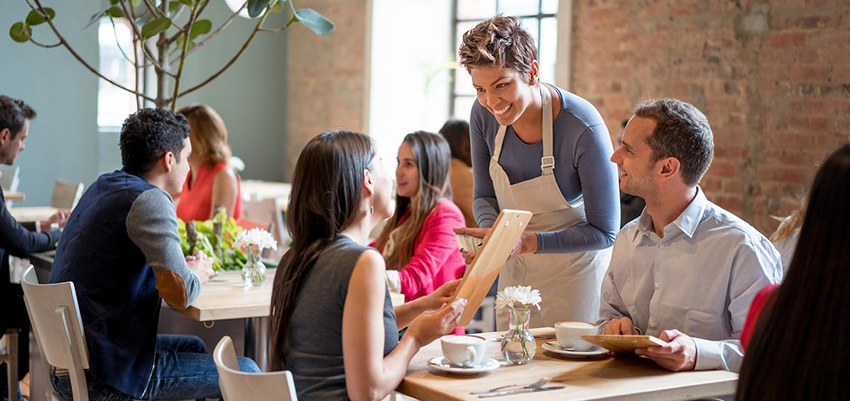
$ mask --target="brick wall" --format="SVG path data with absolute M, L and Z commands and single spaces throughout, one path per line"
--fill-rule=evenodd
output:
M 285 71 L 287 82 L 287 108 L 286 112 L 287 154 L 286 180 L 290 181 L 300 152 L 309 140 L 325 131 L 344 129 L 362 132 L 364 125 L 366 90 L 365 84 L 366 70 L 366 23 L 367 19 L 366 0 L 311 0 L 299 6 L 314 9 L 335 23 L 335 32 L 320 37 L 299 24 L 295 24 L 288 30 L 287 67 Z
M 635 104 L 649 98 L 670 96 L 692 103 L 707 115 L 715 136 L 715 160 L 701 184 L 711 200 L 748 221 L 765 234 L 771 233 L 778 223 L 769 216 L 784 216 L 797 208 L 819 163 L 833 150 L 850 139 L 850 0 L 777 0 L 760 2 L 709 0 L 574 0 L 571 90 L 597 105 L 613 136 L 620 132 L 620 121 L 630 116 Z

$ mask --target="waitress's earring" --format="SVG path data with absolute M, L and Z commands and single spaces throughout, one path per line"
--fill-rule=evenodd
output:
M 371 200 L 370 199 L 370 204 L 369 211 L 370 215 L 374 213 L 373 201 Z

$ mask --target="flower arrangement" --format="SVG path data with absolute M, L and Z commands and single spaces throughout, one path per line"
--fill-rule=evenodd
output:
M 254 228 L 253 229 L 239 232 L 236 237 L 234 245 L 237 249 L 245 248 L 248 260 L 243 269 L 242 273 L 244 284 L 252 286 L 259 286 L 263 284 L 265 280 L 265 266 L 260 260 L 260 255 L 263 250 L 267 248 L 277 250 L 277 243 L 270 233 L 264 229 Z
M 532 359 L 536 350 L 536 343 L 528 328 L 531 306 L 536 307 L 539 311 L 542 300 L 539 291 L 528 286 L 512 286 L 504 289 L 497 294 L 496 305 L 498 310 L 508 309 L 510 313 L 510 326 L 501 343 L 501 350 L 507 361 L 511 363 L 520 364 L 526 363 Z

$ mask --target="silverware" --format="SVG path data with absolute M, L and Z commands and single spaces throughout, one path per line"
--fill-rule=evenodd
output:
M 565 386 L 553 386 L 551 387 L 525 388 L 492 392 L 487 393 L 479 395 L 479 398 L 486 398 L 517 394 L 537 392 L 546 391 L 557 390 L 565 388 Z
M 552 377 L 544 377 L 536 382 L 519 388 L 536 388 L 543 387 L 549 383 L 552 379 Z M 475 395 L 491 393 L 500 390 L 511 387 L 519 387 L 519 385 L 513 384 L 501 386 L 484 391 L 479 391 L 469 393 Z

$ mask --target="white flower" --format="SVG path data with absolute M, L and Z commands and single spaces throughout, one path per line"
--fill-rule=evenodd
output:
M 513 307 L 515 303 L 519 303 L 523 305 L 534 305 L 539 311 L 542 300 L 539 290 L 533 289 L 529 286 L 512 286 L 504 289 L 497 294 L 496 303 L 496 307 L 499 309 L 503 309 L 506 307 Z
M 265 230 L 257 228 L 255 228 L 246 231 L 244 230 L 238 233 L 234 244 L 236 248 L 255 246 L 257 247 L 257 253 L 267 248 L 277 250 L 277 244 L 275 240 L 269 232 Z

